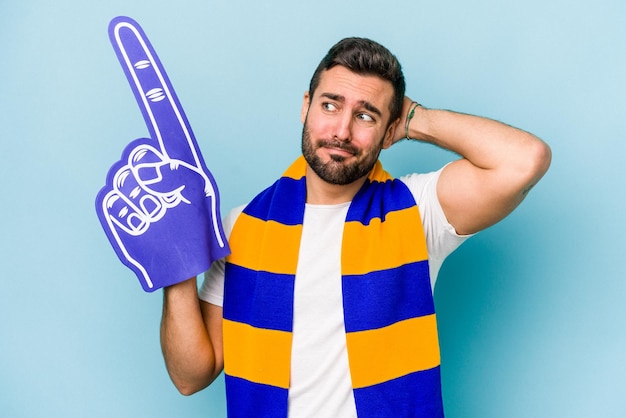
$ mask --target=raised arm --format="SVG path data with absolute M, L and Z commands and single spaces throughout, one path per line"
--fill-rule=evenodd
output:
M 548 145 L 532 134 L 490 119 L 444 110 L 428 109 L 418 105 L 408 125 L 409 138 L 431 143 L 459 154 L 462 158 L 446 166 L 441 174 L 437 187 L 438 196 L 446 217 L 459 234 L 470 234 L 489 227 L 505 217 L 520 204 L 530 190 L 547 171 L 551 160 L 551 151 Z M 413 107 L 410 99 L 405 98 L 404 118 L 396 131 L 396 141 L 406 136 L 406 116 Z
M 190 395 L 206 387 L 213 382 L 223 369 L 222 330 L 222 308 L 199 300 L 197 295 L 196 278 L 178 284 L 164 288 L 164 301 L 161 328 L 161 345 L 167 369 L 170 376 L 177 389 L 184 395 Z

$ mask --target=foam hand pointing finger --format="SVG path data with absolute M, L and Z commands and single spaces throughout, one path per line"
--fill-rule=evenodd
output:
M 185 115 L 162 65 L 140 26 L 130 18 L 119 17 L 112 20 L 109 26 L 109 36 L 135 96 L 147 125 L 151 137 L 136 140 L 127 146 L 120 161 L 113 165 L 108 174 L 106 184 L 97 195 L 96 208 L 100 221 L 112 245 L 122 262 L 135 272 L 144 290 L 150 292 L 185 280 L 206 270 L 214 260 L 226 256 L 229 251 L 220 220 L 218 188 L 205 164 Z

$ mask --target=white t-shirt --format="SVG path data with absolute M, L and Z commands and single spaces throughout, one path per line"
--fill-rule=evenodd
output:
M 316 417 L 357 417 L 349 370 L 344 327 L 340 265 L 342 235 L 344 222 L 350 203 L 334 205 L 314 205 L 306 204 L 299 256 L 295 282 L 291 377 L 289 395 L 289 416 L 293 418 Z M 447 221 L 437 198 L 436 185 L 441 170 L 426 174 L 414 174 L 400 178 L 408 186 L 415 198 L 421 214 L 428 248 L 431 285 L 433 289 L 440 268 L 445 258 L 457 248 L 468 236 L 458 236 L 453 228 Z M 208 303 L 223 306 L 224 260 L 218 260 L 205 275 L 205 279 L 199 291 L 199 297 Z M 225 233 L 229 236 L 236 219 L 243 209 L 243 205 L 231 211 L 224 221 Z

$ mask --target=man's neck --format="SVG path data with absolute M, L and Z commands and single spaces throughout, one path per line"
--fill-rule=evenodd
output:
M 306 202 L 310 204 L 327 205 L 338 204 L 352 201 L 353 198 L 362 186 L 365 181 L 367 176 L 361 178 L 352 183 L 345 185 L 337 185 L 329 183 L 322 179 L 307 165 L 306 170 L 306 182 L 307 198 Z

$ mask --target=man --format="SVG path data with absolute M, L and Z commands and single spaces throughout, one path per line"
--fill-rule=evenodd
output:
M 195 278 L 165 289 L 161 344 L 170 376 L 182 394 L 191 394 L 209 385 L 225 369 L 229 416 L 343 417 L 368 416 L 443 416 L 439 371 L 439 355 L 432 290 L 442 260 L 469 236 L 501 220 L 513 210 L 548 169 L 551 156 L 549 147 L 535 136 L 492 120 L 441 110 L 426 109 L 405 96 L 404 78 L 396 58 L 384 47 L 367 39 L 347 38 L 332 47 L 315 72 L 302 106 L 302 155 L 277 182 L 243 208 L 234 209 L 225 220 L 225 230 L 230 236 L 231 256 L 212 265 L 198 296 Z M 377 162 L 380 151 L 405 138 L 435 144 L 462 156 L 437 172 L 392 179 Z

